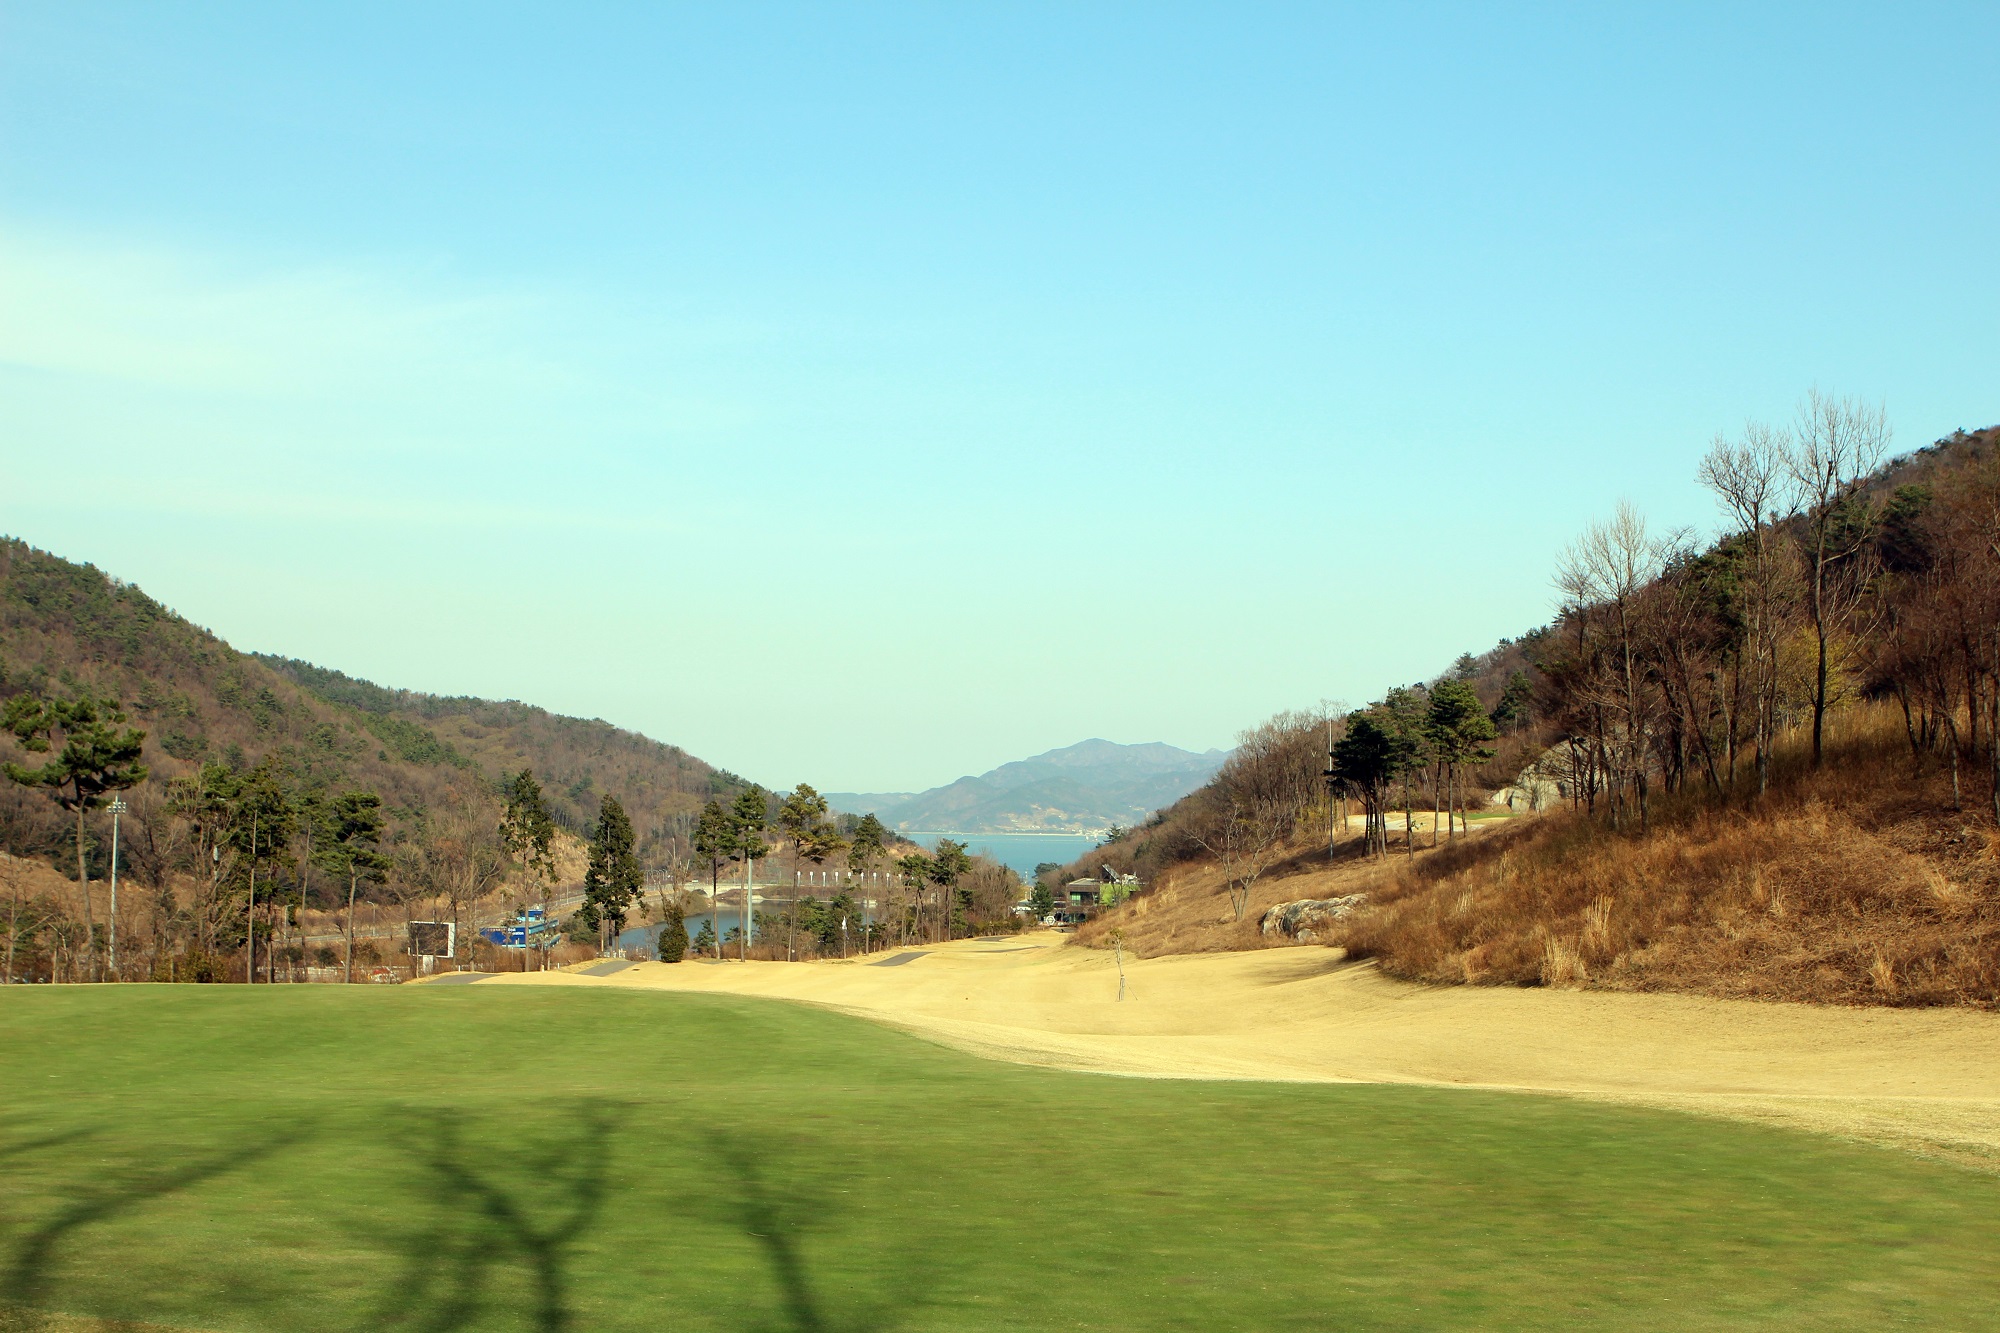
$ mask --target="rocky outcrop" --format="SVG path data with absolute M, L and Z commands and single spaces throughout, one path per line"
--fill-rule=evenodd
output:
M 1275 905 L 1262 916 L 1259 924 L 1264 935 L 1282 934 L 1304 943 L 1316 942 L 1320 928 L 1346 918 L 1366 900 L 1366 894 L 1353 894 L 1334 898 L 1298 900 Z

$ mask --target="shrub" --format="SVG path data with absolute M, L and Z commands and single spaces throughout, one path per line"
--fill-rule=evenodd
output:
M 657 954 L 659 961 L 666 963 L 677 963 L 685 957 L 689 942 L 682 909 L 671 904 L 666 910 L 665 921 L 658 935 Z

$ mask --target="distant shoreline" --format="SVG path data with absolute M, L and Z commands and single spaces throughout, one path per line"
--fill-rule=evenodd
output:
M 1100 838 L 1109 830 L 1101 829 L 1069 830 L 920 830 L 899 830 L 898 836 L 911 838 L 922 837 L 988 837 L 1073 839 L 1084 838 Z

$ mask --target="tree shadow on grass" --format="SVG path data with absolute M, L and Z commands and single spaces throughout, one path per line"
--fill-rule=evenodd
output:
M 711 1219 L 739 1232 L 759 1248 L 779 1297 L 782 1322 L 778 1327 L 796 1333 L 836 1333 L 840 1330 L 889 1330 L 906 1320 L 918 1303 L 918 1276 L 930 1272 L 922 1253 L 904 1246 L 899 1254 L 909 1280 L 872 1284 L 873 1299 L 838 1310 L 818 1286 L 803 1243 L 816 1228 L 821 1228 L 838 1212 L 823 1190 L 794 1170 L 775 1183 L 773 1166 L 783 1167 L 783 1158 L 767 1150 L 760 1153 L 750 1141 L 711 1132 L 705 1136 L 708 1163 L 719 1170 L 721 1188 L 701 1200 Z
M 627 1131 L 628 1107 L 587 1101 L 565 1115 L 560 1136 L 498 1135 L 457 1110 L 410 1111 L 402 1146 L 428 1208 L 423 1221 L 390 1236 L 389 1243 L 401 1256 L 401 1274 L 382 1298 L 371 1326 L 437 1333 L 494 1325 L 525 1325 L 541 1333 L 565 1333 L 579 1326 L 572 1299 L 578 1247 L 599 1224 L 614 1192 L 609 1175 Z M 816 1279 L 803 1242 L 835 1213 L 834 1205 L 749 1142 L 713 1134 L 668 1151 L 693 1157 L 693 1166 L 714 1188 L 677 1195 L 672 1206 L 689 1224 L 705 1224 L 747 1238 L 760 1255 L 778 1296 L 777 1328 L 799 1333 L 889 1330 L 901 1323 L 918 1287 L 914 1281 L 873 1284 L 869 1299 L 836 1313 Z M 745 1310 L 740 1323 L 746 1330 L 772 1327 L 762 1313 Z M 921 1254 L 903 1255 L 913 1279 L 926 1270 Z
M 390 1236 L 403 1265 L 368 1326 L 445 1333 L 484 1324 L 528 1325 L 539 1333 L 567 1333 L 578 1326 L 571 1300 L 576 1247 L 597 1227 L 612 1192 L 610 1174 L 628 1118 L 627 1107 L 587 1101 L 564 1117 L 562 1132 L 539 1139 L 491 1132 L 457 1110 L 410 1112 L 393 1129 L 430 1216 Z M 831 1285 L 809 1256 L 809 1241 L 839 1216 L 815 1157 L 802 1158 L 784 1144 L 713 1134 L 666 1147 L 695 1171 L 704 1188 L 677 1193 L 672 1206 L 691 1225 L 742 1236 L 760 1258 L 778 1298 L 775 1312 L 742 1309 L 740 1327 L 807 1333 L 890 1330 L 908 1319 L 934 1269 L 918 1247 L 896 1246 L 898 1274 Z M 315 1127 L 303 1124 L 247 1143 L 176 1158 L 168 1166 L 106 1170 L 96 1163 L 90 1177 L 58 1191 L 56 1208 L 0 1237 L 0 1333 L 29 1333 L 46 1328 L 61 1251 L 94 1228 L 253 1165 L 310 1136 Z M 48 1153 L 97 1135 L 86 1127 L 0 1144 L 0 1163 Z M 499 1151 L 470 1140 L 504 1141 Z
M 413 1126 L 421 1130 L 404 1149 L 442 1200 L 431 1223 L 401 1237 L 406 1267 L 379 1318 L 384 1325 L 407 1325 L 428 1333 L 442 1333 L 472 1325 L 497 1307 L 496 1279 L 522 1270 L 533 1293 L 527 1320 L 542 1333 L 557 1333 L 570 1328 L 568 1249 L 595 1225 L 607 1194 L 606 1158 L 626 1112 L 613 1105 L 586 1102 L 575 1111 L 563 1143 L 512 1143 L 504 1155 L 466 1145 L 464 1115 L 450 1110 L 412 1113 Z M 510 1163 L 521 1180 L 504 1178 Z
M 97 1131 L 87 1127 L 69 1129 L 20 1140 L 0 1146 L 0 1163 L 41 1153 L 46 1150 L 63 1146 L 93 1136 Z
M 305 1129 L 298 1129 L 181 1160 L 170 1166 L 121 1174 L 96 1172 L 89 1181 L 64 1192 L 65 1202 L 48 1215 L 32 1223 L 8 1239 L 4 1269 L 0 1269 L 0 1331 L 29 1330 L 43 1327 L 60 1247 L 94 1226 L 117 1219 L 155 1201 L 181 1194 L 222 1175 L 247 1167 L 304 1137 Z M 0 1159 L 12 1158 L 89 1137 L 95 1132 L 86 1128 L 49 1135 L 0 1149 Z

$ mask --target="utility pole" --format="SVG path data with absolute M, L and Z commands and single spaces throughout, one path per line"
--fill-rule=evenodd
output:
M 249 873 L 249 899 L 246 922 L 247 926 L 246 951 L 246 984 L 254 984 L 254 961 L 255 953 L 254 930 L 255 892 L 255 873 L 257 861 L 257 817 L 253 812 L 253 822 L 251 854 Z
M 129 808 L 121 797 L 115 797 L 108 807 L 113 819 L 113 835 L 110 874 L 109 964 L 113 982 L 118 981 L 117 940 L 118 900 L 119 816 Z

